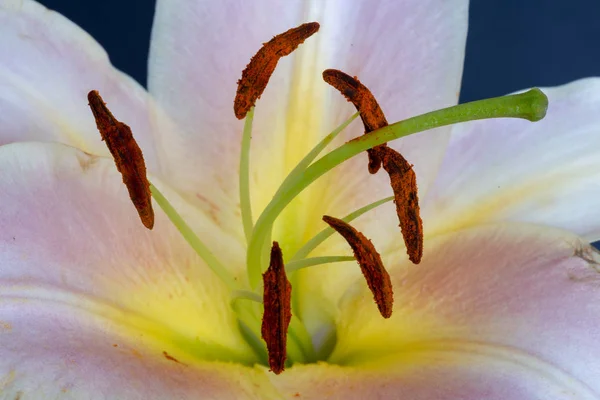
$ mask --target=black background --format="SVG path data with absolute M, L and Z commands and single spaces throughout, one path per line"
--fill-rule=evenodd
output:
M 516 90 L 534 86 L 553 86 L 588 76 L 600 76 L 600 0 L 472 0 L 470 8 L 470 23 L 461 100 L 466 101 L 505 94 Z M 63 14 L 81 26 L 100 42 L 108 52 L 114 65 L 145 85 L 146 79 L 146 65 L 154 5 L 154 0 L 104 0 L 100 2 L 71 0 L 43 0 L 42 4 Z

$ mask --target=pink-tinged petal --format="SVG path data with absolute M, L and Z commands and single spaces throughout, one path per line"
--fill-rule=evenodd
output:
M 23 141 L 52 141 L 61 142 L 81 149 L 89 153 L 108 156 L 109 152 L 101 140 L 87 102 L 87 94 L 92 88 L 99 91 L 116 117 L 130 126 L 145 155 L 149 169 L 158 173 L 158 156 L 159 148 L 153 137 L 156 133 L 152 127 L 152 120 L 157 112 L 145 90 L 131 78 L 113 68 L 103 48 L 84 31 L 61 15 L 31 0 L 0 0 L 0 127 L 0 144 Z M 123 35 L 128 34 L 124 28 Z
M 401 2 L 378 0 L 316 2 L 259 0 L 251 3 L 229 0 L 216 2 L 158 1 L 152 40 L 149 68 L 149 90 L 180 125 L 181 137 L 167 144 L 168 165 L 180 165 L 184 159 L 186 168 L 175 168 L 169 176 L 175 186 L 187 194 L 187 198 L 205 208 L 212 204 L 221 205 L 218 215 L 221 224 L 242 234 L 239 216 L 237 175 L 242 125 L 233 114 L 233 101 L 242 70 L 260 46 L 274 35 L 307 21 L 318 21 L 322 28 L 293 54 L 281 60 L 256 108 L 251 157 L 252 195 L 255 215 L 264 207 L 285 175 L 316 142 L 356 110 L 337 92 L 322 81 L 321 73 L 325 69 L 334 67 L 359 76 L 379 100 L 389 120 L 393 121 L 456 103 L 460 81 L 467 24 L 467 1 L 414 0 Z M 342 214 L 389 193 L 386 176 L 370 177 L 366 171 L 366 155 L 332 173 L 312 190 L 287 215 L 279 231 L 294 246 L 321 227 L 319 216 L 334 207 Z M 416 136 L 397 144 L 415 165 L 423 190 L 427 187 L 439 165 L 446 145 L 446 130 L 434 134 Z M 354 123 L 337 144 L 364 133 L 361 123 Z M 197 194 L 202 187 L 212 187 L 211 193 Z M 300 221 L 307 229 L 299 230 Z
M 600 239 L 600 209 L 594 202 L 600 195 L 600 79 L 589 78 L 559 87 L 544 89 L 550 99 L 547 116 L 539 122 L 503 119 L 476 122 L 455 126 L 450 146 L 438 179 L 429 194 L 424 212 L 426 230 L 432 235 L 491 221 L 521 221 L 551 225 L 572 231 L 591 241 Z
M 112 160 L 88 155 L 75 149 L 58 144 L 16 143 L 0 147 L 0 224 L 3 228 L 0 237 L 0 298 L 22 299 L 11 303 L 13 317 L 19 313 L 20 307 L 36 301 L 76 309 L 80 312 L 104 318 L 107 328 L 127 332 L 130 340 L 146 339 L 170 354 L 184 353 L 193 359 L 254 359 L 253 354 L 239 334 L 236 318 L 229 305 L 229 291 L 196 255 L 159 209 L 153 231 L 144 229 Z M 172 196 L 168 188 L 161 186 L 165 194 L 182 213 L 198 233 L 240 280 L 245 273 L 234 268 L 243 265 L 243 251 L 198 212 Z M 28 328 L 25 320 L 19 322 L 21 331 Z M 56 322 L 55 333 L 60 331 L 60 322 Z M 58 321 L 63 312 L 51 317 Z M 8 319 L 4 323 L 16 325 Z
M 498 351 L 465 346 L 461 348 L 452 348 L 424 350 L 420 355 L 422 363 L 410 366 L 401 362 L 358 367 L 321 364 L 293 367 L 277 378 L 271 377 L 274 384 L 282 394 L 282 398 L 307 400 L 326 399 L 354 400 L 375 399 L 446 400 L 450 399 L 471 400 L 565 400 L 569 399 L 586 400 L 597 400 L 597 395 L 584 385 L 568 376 L 563 371 L 525 354 L 520 354 L 509 349 Z
M 402 261 L 390 269 L 395 298 L 393 316 L 387 321 L 380 317 L 364 282 L 358 281 L 340 301 L 337 345 L 330 359 L 334 363 L 364 367 L 391 368 L 406 377 L 392 384 L 399 388 L 405 378 L 409 387 L 417 382 L 417 388 L 435 391 L 423 385 L 440 385 L 436 390 L 462 391 L 459 382 L 481 394 L 487 388 L 497 399 L 502 393 L 515 394 L 508 385 L 531 394 L 515 398 L 561 398 L 544 391 L 549 381 L 553 382 L 551 393 L 559 387 L 576 398 L 600 397 L 600 332 L 597 328 L 600 321 L 600 275 L 598 265 L 600 258 L 597 252 L 578 236 L 555 229 L 525 224 L 506 223 L 487 225 L 457 232 L 426 241 L 429 250 L 418 267 Z M 432 376 L 429 380 L 419 380 L 419 371 Z
M 148 338 L 141 335 L 133 337 L 111 321 L 72 304 L 49 301 L 43 298 L 31 299 L 3 298 L 0 302 L 0 398 L 26 400 L 53 399 L 95 400 L 112 399 L 145 400 L 174 399 L 280 399 L 265 376 L 266 368 L 254 368 L 232 363 L 220 362 L 187 362 L 177 353 L 154 345 Z

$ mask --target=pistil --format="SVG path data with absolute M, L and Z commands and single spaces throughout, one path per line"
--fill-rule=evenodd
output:
M 251 287 L 257 287 L 260 282 L 261 270 L 261 252 L 265 242 L 276 219 L 289 203 L 304 190 L 324 174 L 351 158 L 371 148 L 399 138 L 423 131 L 457 123 L 490 118 L 518 118 L 537 121 L 544 117 L 548 103 L 547 97 L 538 89 L 532 89 L 523 93 L 476 101 L 458 105 L 435 111 L 418 116 L 389 125 L 358 137 L 340 146 L 309 165 L 285 191 L 280 188 L 258 218 L 254 226 L 252 237 L 247 252 L 247 264 L 249 279 Z

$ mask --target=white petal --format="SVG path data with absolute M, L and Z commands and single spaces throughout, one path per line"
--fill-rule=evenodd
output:
M 448 399 L 473 400 L 562 400 L 567 399 L 596 400 L 598 396 L 584 385 L 572 379 L 559 369 L 525 354 L 519 354 L 508 349 L 504 352 L 483 351 L 475 346 L 471 348 L 465 346 L 457 349 L 447 348 L 440 351 L 424 351 L 420 354 L 413 354 L 421 357 L 420 364 L 412 365 L 403 362 L 357 367 L 348 366 L 344 367 L 324 364 L 300 366 L 288 370 L 272 381 L 285 398 L 318 399 L 337 399 L 352 400 L 375 399 L 443 400 Z
M 260 0 L 249 3 L 232 0 L 215 2 L 191 1 L 158 1 L 152 40 L 149 70 L 149 89 L 180 125 L 182 136 L 167 145 L 172 165 L 184 163 L 189 167 L 177 170 L 170 177 L 174 185 L 184 191 L 190 200 L 205 208 L 207 203 L 221 206 L 217 216 L 221 224 L 241 236 L 241 225 L 237 211 L 237 174 L 242 125 L 233 115 L 233 99 L 241 72 L 261 44 L 275 35 L 310 19 L 321 22 L 321 31 L 307 41 L 292 55 L 282 60 L 257 106 L 252 147 L 252 184 L 255 215 L 266 205 L 284 176 L 317 140 L 354 112 L 353 107 L 322 81 L 321 72 L 327 68 L 340 68 L 357 75 L 371 88 L 391 121 L 456 103 L 461 74 L 466 32 L 467 2 L 460 0 L 451 2 L 438 0 L 325 2 L 273 1 Z M 385 176 L 367 179 L 365 155 L 353 165 L 339 168 L 301 200 L 301 204 L 289 211 L 280 232 L 293 247 L 321 224 L 312 217 L 329 206 L 345 212 L 374 200 L 389 190 Z M 427 186 L 437 168 L 446 144 L 445 133 L 406 139 L 403 150 L 417 170 L 423 189 Z M 363 133 L 362 125 L 356 123 L 339 142 Z M 199 199 L 200 188 L 212 188 L 210 193 L 202 192 Z M 357 170 L 363 179 L 359 189 Z
M 550 225 L 573 231 L 591 241 L 600 239 L 600 209 L 595 202 L 600 196 L 600 95 L 600 79 L 584 79 L 561 87 L 543 89 L 550 99 L 547 116 L 539 122 L 505 119 L 480 121 L 456 126 L 453 132 L 452 141 L 438 179 L 429 195 L 424 212 L 426 230 L 432 235 L 454 230 L 490 221 L 523 221 Z
M 91 314 L 80 308 L 38 299 L 28 299 L 24 305 L 22 299 L 2 299 L 0 306 L 0 337 L 2 344 L 0 351 L 0 397 L 4 399 L 36 400 L 41 399 L 85 399 L 96 400 L 113 399 L 144 400 L 178 399 L 278 399 L 271 385 L 266 379 L 264 369 L 253 368 L 231 363 L 213 362 L 188 363 L 176 352 L 156 346 L 146 337 L 140 336 L 134 337 L 97 315 Z
M 593 392 L 600 395 L 600 362 L 600 334 L 597 327 L 600 322 L 599 257 L 596 251 L 578 237 L 563 231 L 522 224 L 508 223 L 482 226 L 446 235 L 424 242 L 428 249 L 419 267 L 402 262 L 390 269 L 395 296 L 393 316 L 387 321 L 380 317 L 364 282 L 358 281 L 342 300 L 337 344 L 331 362 L 353 365 L 400 363 L 408 370 L 429 363 L 429 358 L 439 354 L 443 357 L 456 358 L 456 365 L 469 370 L 468 376 L 484 375 L 483 379 L 488 381 L 490 376 L 485 368 L 507 361 L 537 374 L 540 378 L 556 376 L 555 383 L 578 393 Z M 473 356 L 491 359 L 492 365 L 474 361 Z M 519 379 L 513 370 L 510 380 Z M 448 388 L 453 388 L 453 382 L 445 382 Z
M 3 304 L 13 316 L 19 313 L 20 306 L 35 302 L 76 309 L 105 320 L 106 329 L 127 333 L 133 344 L 139 339 L 150 341 L 169 353 L 186 351 L 193 358 L 202 360 L 219 358 L 220 351 L 242 359 L 254 357 L 239 333 L 236 319 L 229 305 L 229 291 L 196 255 L 158 208 L 154 231 L 148 231 L 141 223 L 112 160 L 91 156 L 71 148 L 56 144 L 18 143 L 0 147 L 0 221 L 3 231 L 0 241 L 0 291 L 2 298 L 21 299 Z M 239 280 L 242 276 L 243 251 L 207 220 L 189 208 L 183 215 L 196 217 L 188 219 L 210 246 L 219 241 L 224 243 L 217 254 Z M 185 210 L 185 203 L 174 203 L 178 209 Z M 27 329 L 26 321 L 20 320 L 20 329 Z M 61 311 L 49 317 L 60 319 Z M 9 318 L 5 323 L 14 324 Z
M 61 15 L 46 8 L 31 0 L 2 0 L 0 4 L 0 127 L 0 144 L 21 141 L 57 141 L 79 148 L 91 154 L 109 155 L 107 148 L 102 142 L 87 102 L 87 93 L 93 89 L 98 90 L 116 117 L 130 126 L 145 155 L 146 161 L 151 171 L 158 172 L 158 160 L 159 152 L 151 122 L 156 112 L 145 90 L 131 78 L 114 69 L 102 47 L 84 31 Z

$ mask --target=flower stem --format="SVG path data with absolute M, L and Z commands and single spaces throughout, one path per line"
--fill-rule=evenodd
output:
M 249 279 L 251 287 L 255 287 L 260 283 L 261 269 L 260 254 L 264 241 L 274 222 L 284 208 L 302 191 L 324 174 L 349 159 L 366 150 L 393 140 L 426 130 L 457 123 L 490 118 L 521 118 L 533 121 L 539 120 L 545 116 L 548 102 L 546 96 L 538 89 L 532 89 L 524 93 L 471 102 L 450 107 L 428 113 L 395 123 L 356 138 L 338 147 L 309 166 L 298 179 L 297 183 L 293 187 L 274 196 L 257 220 L 247 252 L 247 264 Z
M 205 261 L 207 265 L 222 281 L 231 291 L 235 290 L 237 286 L 233 278 L 221 263 L 198 237 L 159 190 L 150 182 L 150 189 L 153 197 L 156 202 L 162 209 L 184 238 L 199 256 Z
M 250 150 L 252 126 L 254 115 L 254 107 L 252 107 L 246 115 L 242 138 L 240 162 L 239 184 L 241 215 L 246 241 L 249 242 L 251 237 L 253 226 L 250 190 L 250 174 L 249 170 L 250 158 Z

